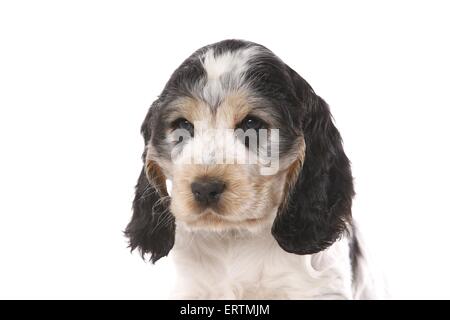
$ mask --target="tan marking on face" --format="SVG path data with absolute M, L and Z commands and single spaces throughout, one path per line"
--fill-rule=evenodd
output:
M 276 211 L 282 200 L 286 175 L 286 171 L 270 176 L 260 175 L 256 166 L 236 165 L 214 165 L 210 166 L 196 165 L 190 165 L 175 173 L 174 176 L 171 209 L 175 216 L 181 221 L 185 222 L 187 226 L 194 228 L 210 227 L 216 230 L 234 227 L 242 227 L 242 223 L 250 227 L 258 224 L 271 223 L 269 216 Z M 193 196 L 190 185 L 196 179 L 205 177 L 213 178 L 225 182 L 226 187 L 216 207 L 204 209 L 198 205 Z
M 209 106 L 205 103 L 199 100 L 188 97 L 184 97 L 178 99 L 171 103 L 170 108 L 173 111 L 169 113 L 168 122 L 174 121 L 180 118 L 184 118 L 193 123 L 197 121 L 205 121 L 211 123 L 213 119 L 211 110 Z
M 274 175 L 268 176 L 260 174 L 259 166 L 255 164 L 181 164 L 174 162 L 160 164 L 167 176 L 171 177 L 173 186 L 172 193 L 171 210 L 177 220 L 192 228 L 199 228 L 221 230 L 232 228 L 240 228 L 245 226 L 249 228 L 264 224 L 272 223 L 274 215 L 281 204 L 287 199 L 286 195 L 296 180 L 300 171 L 304 156 L 304 141 L 302 138 L 297 155 L 290 155 L 294 161 Z M 190 98 L 179 99 L 171 107 L 170 120 L 174 121 L 179 117 L 185 118 L 192 123 L 202 121 L 210 129 L 233 129 L 250 113 L 254 116 L 258 111 L 254 109 L 254 102 L 245 91 L 240 91 L 229 94 L 216 109 L 212 109 L 205 102 Z M 204 209 L 196 203 L 191 190 L 191 185 L 195 180 L 201 178 L 209 178 L 223 181 L 226 186 L 216 207 Z M 150 153 L 150 158 L 157 160 L 157 155 Z M 260 117 L 267 122 L 267 113 Z M 194 134 L 192 141 L 196 139 L 202 139 Z M 245 151 L 245 146 L 241 146 Z M 149 151 L 153 150 L 149 146 Z
M 156 190 L 163 196 L 167 196 L 168 194 L 166 186 L 166 178 L 158 164 L 154 161 L 149 160 L 151 161 L 146 161 L 145 171 L 146 173 L 147 178 L 152 185 L 155 186 Z
M 249 95 L 244 91 L 240 91 L 231 94 L 227 96 L 222 103 L 217 109 L 216 116 L 217 128 L 233 128 L 245 118 L 249 114 L 252 109 L 251 101 L 250 103 L 249 99 Z
M 147 147 L 146 157 L 145 161 L 146 165 L 146 173 L 148 178 L 149 176 L 148 172 L 152 172 L 151 167 L 154 165 L 158 166 L 161 172 L 159 175 L 165 176 L 166 180 L 167 178 L 171 179 L 172 166 L 172 162 L 169 160 L 164 159 L 160 158 L 157 152 L 151 144 L 148 144 Z M 147 168 L 150 167 L 150 169 Z

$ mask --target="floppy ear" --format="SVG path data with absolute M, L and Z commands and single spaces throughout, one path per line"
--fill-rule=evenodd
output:
M 154 263 L 159 259 L 167 255 L 174 245 L 175 237 L 175 219 L 170 210 L 170 198 L 167 192 L 165 182 L 165 177 L 160 167 L 153 161 L 146 160 L 146 151 L 143 155 L 144 166 L 141 171 L 135 190 L 135 197 L 133 203 L 133 215 L 125 231 L 125 235 L 129 238 L 129 245 L 132 251 L 138 247 L 143 259 L 146 252 L 151 254 L 150 260 Z M 141 129 L 146 145 L 151 141 L 151 121 L 152 109 L 155 105 L 155 102 L 150 109 L 144 122 Z
M 282 248 L 288 252 L 298 254 L 312 254 L 324 250 L 339 238 L 346 229 L 347 223 L 351 222 L 351 210 L 352 198 L 354 194 L 350 163 L 344 152 L 340 135 L 333 123 L 329 108 L 325 101 L 314 93 L 307 83 L 298 74 L 294 82 L 298 96 L 308 97 L 300 102 L 306 106 L 303 123 L 303 131 L 306 147 L 304 159 L 295 162 L 289 173 L 284 202 L 280 207 L 272 228 L 272 234 Z

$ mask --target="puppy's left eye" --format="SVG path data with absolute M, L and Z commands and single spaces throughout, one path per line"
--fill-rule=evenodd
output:
M 246 131 L 250 129 L 257 130 L 265 128 L 267 128 L 267 124 L 262 120 L 256 117 L 250 116 L 247 117 L 236 127 Z

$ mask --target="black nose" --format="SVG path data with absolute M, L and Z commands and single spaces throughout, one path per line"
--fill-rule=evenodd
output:
M 218 202 L 219 199 L 225 188 L 225 183 L 221 181 L 215 180 L 201 180 L 191 183 L 191 189 L 197 202 L 203 205 L 212 205 Z

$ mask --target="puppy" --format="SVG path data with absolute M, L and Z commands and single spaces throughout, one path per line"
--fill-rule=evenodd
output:
M 137 183 L 131 220 L 125 231 L 132 251 L 138 247 L 143 257 L 148 253 L 153 263 L 171 252 L 179 274 L 173 297 L 187 299 L 337 299 L 371 298 L 370 290 L 364 281 L 363 255 L 352 220 L 351 208 L 354 192 L 350 163 L 343 149 L 340 135 L 334 124 L 327 104 L 304 79 L 264 46 L 242 40 L 227 40 L 200 48 L 184 61 L 172 75 L 158 98 L 151 106 L 141 128 L 145 143 L 143 158 L 144 164 Z

